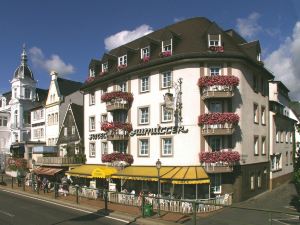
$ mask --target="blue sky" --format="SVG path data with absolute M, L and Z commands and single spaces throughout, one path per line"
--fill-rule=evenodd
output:
M 244 1 L 238 0 L 192 1 L 188 0 L 182 1 L 177 0 L 143 1 L 132 0 L 128 1 L 105 1 L 91 0 L 87 1 L 55 0 L 50 1 L 30 0 L 25 1 L 9 0 L 0 1 L 0 93 L 10 89 L 9 81 L 12 77 L 14 71 L 20 62 L 20 55 L 23 43 L 25 43 L 29 57 L 29 64 L 38 82 L 38 86 L 42 88 L 48 88 L 50 79 L 49 70 L 54 69 L 58 70 L 62 76 L 75 80 L 84 81 L 87 75 L 88 65 L 91 58 L 100 58 L 108 49 L 121 44 L 141 35 L 161 28 L 180 20 L 198 16 L 202 16 L 214 21 L 224 30 L 232 28 L 236 30 L 249 41 L 260 39 L 262 50 L 262 56 L 265 63 L 275 74 L 278 79 L 283 81 L 291 91 L 292 98 L 300 101 L 300 91 L 297 84 L 300 79 L 300 33 L 300 1 L 294 0 L 260 0 Z

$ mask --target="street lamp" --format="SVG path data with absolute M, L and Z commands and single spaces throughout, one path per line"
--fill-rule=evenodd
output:
M 157 173 L 158 179 L 158 214 L 156 215 L 160 216 L 160 199 L 161 195 L 160 180 L 160 172 L 161 166 L 162 164 L 160 160 L 158 159 L 156 162 Z

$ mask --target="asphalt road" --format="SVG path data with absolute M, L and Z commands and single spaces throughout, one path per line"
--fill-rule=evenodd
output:
M 0 225 L 95 225 L 102 225 L 111 225 L 109 224 L 118 225 L 123 225 L 127 223 L 127 221 L 106 217 L 100 214 L 102 213 L 96 214 L 82 210 L 77 210 L 69 207 L 65 207 L 55 204 L 49 203 L 45 201 L 41 201 L 36 199 L 25 197 L 7 192 L 4 190 L 0 190 Z M 129 223 L 134 225 L 136 223 Z

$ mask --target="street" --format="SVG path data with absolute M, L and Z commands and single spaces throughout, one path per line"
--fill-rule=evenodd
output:
M 108 224 L 120 225 L 127 224 L 129 221 L 121 220 L 116 218 L 106 217 L 100 214 L 102 213 L 97 214 L 82 210 L 75 209 L 70 207 L 65 207 L 58 204 L 49 203 L 45 201 L 41 201 L 33 198 L 23 197 L 23 196 L 10 193 L 4 190 L 0 190 L 0 225 L 74 225 L 72 224 L 81 225 L 86 225 L 101 224 L 110 225 Z

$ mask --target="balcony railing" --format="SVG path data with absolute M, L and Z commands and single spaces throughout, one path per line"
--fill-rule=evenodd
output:
M 36 162 L 35 165 L 38 165 L 43 166 L 41 165 L 50 166 L 65 166 L 74 165 L 83 164 L 84 162 L 84 160 L 78 158 L 72 157 L 38 157 Z
M 105 131 L 106 133 L 107 139 L 108 141 L 121 140 L 128 140 L 129 138 L 129 134 L 132 130 L 132 127 L 131 123 L 113 122 L 103 122 L 101 125 L 101 130 Z
M 203 163 L 202 165 L 207 173 L 229 173 L 233 172 L 233 165 L 225 164 L 227 163 L 223 163 L 219 162 L 221 163 Z
M 213 85 L 215 86 L 211 86 L 203 87 L 201 90 L 201 98 L 204 100 L 210 98 L 229 98 L 233 96 L 234 94 L 234 88 L 231 86 Z
M 225 124 L 221 124 L 205 125 L 201 127 L 201 130 L 202 134 L 206 136 L 211 135 L 232 135 L 234 133 L 235 129 L 236 128 L 232 125 L 234 124 L 227 123 Z
M 105 102 L 106 102 L 106 105 L 107 111 L 121 110 L 120 109 L 124 110 L 128 110 L 130 107 L 133 100 L 133 97 L 132 93 L 124 92 L 116 91 L 118 92 L 114 92 L 106 93 L 101 96 L 101 100 Z

